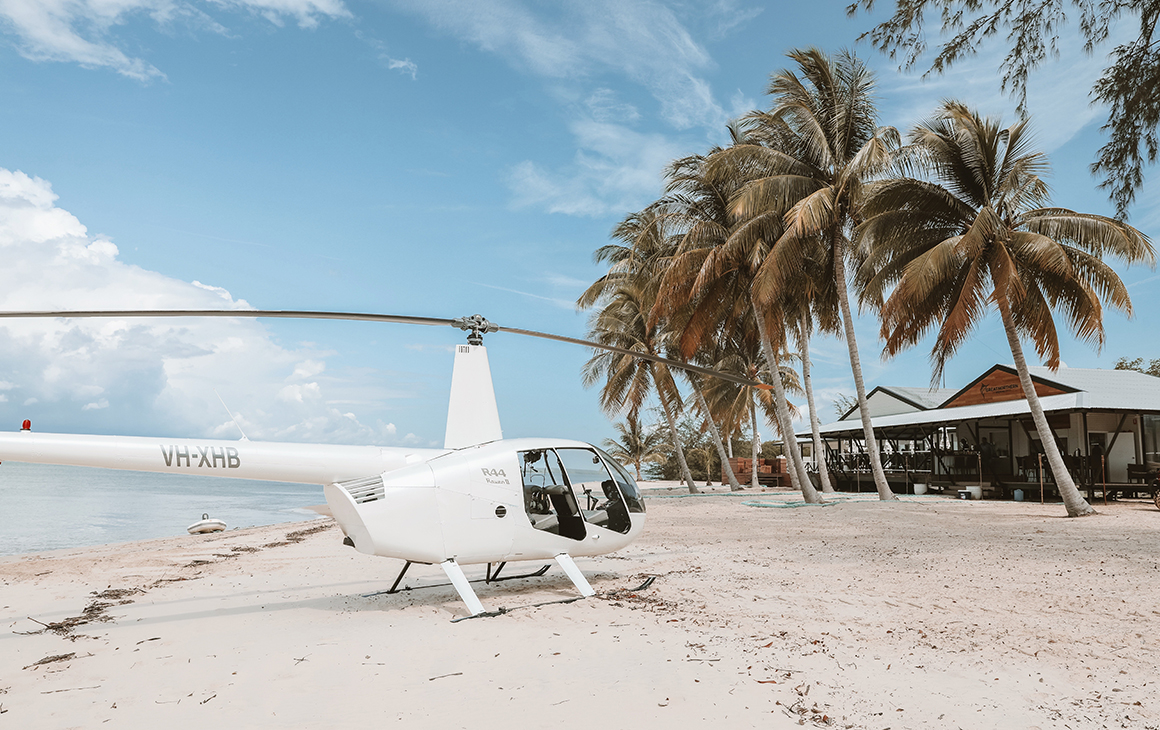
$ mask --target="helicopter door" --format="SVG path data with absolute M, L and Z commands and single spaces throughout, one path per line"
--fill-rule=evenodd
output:
M 568 483 L 577 494 L 582 494 L 584 502 L 583 516 L 587 523 L 622 533 L 628 533 L 631 526 L 626 503 L 622 491 L 602 460 L 593 450 L 581 448 L 561 448 L 556 450 L 564 467 Z
M 574 492 L 567 482 L 559 458 L 552 449 L 519 452 L 519 458 L 526 513 L 534 528 L 575 540 L 583 540 L 586 536 L 585 522 Z

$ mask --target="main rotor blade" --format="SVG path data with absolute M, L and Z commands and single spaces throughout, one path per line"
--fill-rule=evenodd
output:
M 608 351 L 650 361 L 668 366 L 711 377 L 718 378 L 742 385 L 754 387 L 765 390 L 772 389 L 772 386 L 723 372 L 628 349 L 580 339 L 529 330 L 498 326 L 496 331 L 523 335 L 564 342 Z
M 397 315 L 299 310 L 116 310 L 0 312 L 0 318 L 103 318 L 128 317 L 227 317 L 317 319 L 369 321 L 437 326 L 454 326 L 454 320 L 450 319 Z
M 481 324 L 480 331 L 504 332 L 547 339 L 609 351 L 711 377 L 720 378 L 737 384 L 769 390 L 769 385 L 726 373 L 653 355 L 591 341 L 535 331 L 494 325 L 481 318 L 461 318 L 455 319 L 366 313 L 301 310 L 213 310 L 190 309 L 186 310 L 108 310 L 0 312 L 0 319 L 15 318 L 140 318 L 155 317 L 176 318 L 181 317 L 268 318 L 346 320 L 410 324 L 433 326 L 452 326 L 469 330 L 472 323 Z

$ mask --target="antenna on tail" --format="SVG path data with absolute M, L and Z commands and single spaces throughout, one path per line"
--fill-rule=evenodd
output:
M 216 389 L 215 387 L 213 391 L 229 415 L 232 421 L 242 435 L 242 441 L 249 441 L 249 440 L 238 422 Z

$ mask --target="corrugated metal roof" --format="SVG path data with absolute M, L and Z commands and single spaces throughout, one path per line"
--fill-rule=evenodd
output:
M 925 409 L 937 408 L 958 391 L 954 389 L 942 388 L 929 389 L 931 388 L 915 387 L 883 386 L 883 390 L 896 393 L 901 396 L 922 405 Z
M 1143 411 L 1160 410 L 1160 378 L 1129 370 L 1062 368 L 1054 372 L 1045 367 L 1028 367 L 1032 376 L 1056 382 L 1083 391 L 1086 397 L 1083 408 L 1145 410 Z
M 1078 389 L 1079 392 L 1042 397 L 1040 401 L 1045 411 L 1098 410 L 1114 410 L 1138 412 L 1160 412 L 1160 379 L 1140 372 L 1096 369 L 1062 368 L 1054 372 L 1044 367 L 1030 367 L 1029 371 L 1035 377 Z M 872 418 L 875 429 L 914 425 L 944 423 L 1030 414 L 1029 405 L 1025 399 L 950 408 L 941 408 Z M 823 425 L 820 430 L 824 434 L 861 432 L 860 420 L 848 420 Z M 948 398 L 958 391 L 947 389 Z M 912 389 L 927 392 L 923 388 Z

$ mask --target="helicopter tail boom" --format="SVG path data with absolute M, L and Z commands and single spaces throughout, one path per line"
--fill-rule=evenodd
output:
M 127 470 L 319 484 L 327 484 L 369 474 L 390 471 L 441 454 L 442 450 L 339 445 L 107 436 L 23 432 L 0 432 L 0 461 L 85 466 Z

